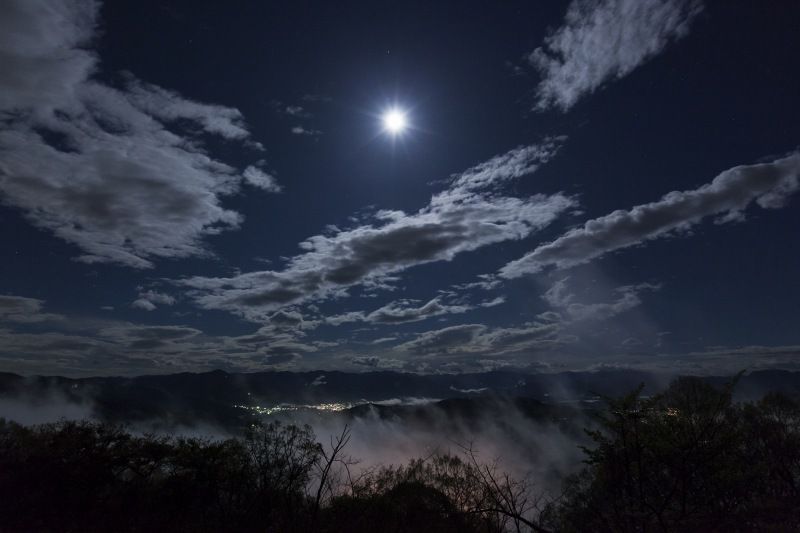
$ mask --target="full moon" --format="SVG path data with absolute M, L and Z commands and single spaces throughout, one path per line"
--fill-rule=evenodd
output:
M 405 113 L 397 109 L 391 109 L 384 113 L 383 118 L 383 122 L 385 130 L 394 135 L 401 133 L 407 126 L 407 122 Z

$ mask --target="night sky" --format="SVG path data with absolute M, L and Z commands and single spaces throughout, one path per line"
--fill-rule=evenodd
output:
M 622 367 L 695 373 L 728 373 L 747 368 L 797 368 L 800 361 L 800 150 L 800 3 L 793 1 L 605 0 L 472 2 L 265 2 L 0 0 L 0 370 L 26 374 L 125 375 L 212 370 L 321 369 L 351 371 L 479 372 L 501 368 L 545 372 Z M 395 132 L 384 121 L 392 110 L 407 122 Z

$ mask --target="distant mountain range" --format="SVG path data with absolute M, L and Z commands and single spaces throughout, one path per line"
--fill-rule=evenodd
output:
M 483 373 L 425 375 L 389 372 L 346 373 L 342 372 L 267 372 L 240 374 L 219 371 L 152 376 L 72 378 L 39 376 L 25 377 L 9 373 L 0 373 L 0 400 L 20 400 L 35 405 L 50 402 L 65 402 L 86 406 L 99 419 L 120 422 L 136 422 L 158 419 L 174 424 L 192 425 L 200 421 L 225 427 L 241 426 L 253 412 L 240 406 L 268 408 L 283 404 L 302 405 L 341 403 L 347 406 L 379 402 L 394 404 L 412 403 L 411 399 L 448 399 L 490 397 L 525 398 L 545 404 L 586 404 L 597 400 L 597 395 L 619 396 L 644 383 L 644 394 L 652 394 L 666 387 L 671 379 L 668 375 L 621 369 L 611 369 L 592 372 L 567 372 L 551 374 L 529 374 L 505 371 Z M 736 388 L 737 399 L 754 399 L 769 391 L 778 391 L 794 395 L 800 394 L 800 372 L 765 370 L 743 375 Z M 0 416 L 13 417 L 13 413 L 3 412 L 12 408 L 8 402 L 0 402 Z M 729 381 L 730 377 L 706 377 L 708 381 L 717 385 Z M 397 409 L 384 405 L 381 409 Z M 469 404 L 459 404 L 464 410 Z

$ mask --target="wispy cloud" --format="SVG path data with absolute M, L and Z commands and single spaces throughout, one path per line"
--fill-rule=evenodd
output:
M 277 114 L 296 123 L 290 129 L 291 133 L 295 135 L 315 138 L 320 136 L 324 133 L 316 128 L 309 126 L 308 123 L 314 120 L 316 113 L 311 111 L 308 107 L 318 107 L 320 103 L 329 102 L 329 98 L 318 95 L 305 95 L 300 99 L 305 105 L 293 104 L 288 104 L 275 99 L 271 104 Z
M 574 0 L 569 5 L 563 25 L 545 37 L 544 45 L 530 53 L 529 62 L 543 75 L 537 89 L 537 109 L 545 109 L 555 106 L 566 111 L 585 95 L 593 92 L 607 82 L 624 77 L 640 65 L 659 54 L 671 43 L 687 35 L 691 23 L 701 10 L 702 5 L 699 0 Z
M 358 225 L 351 229 L 331 228 L 329 233 L 308 238 L 299 245 L 305 252 L 289 259 L 284 270 L 252 272 L 226 278 L 195 277 L 175 282 L 190 289 L 190 295 L 201 308 L 226 310 L 256 321 L 285 306 L 340 295 L 350 287 L 369 284 L 378 288 L 386 277 L 424 263 L 450 260 L 459 254 L 504 241 L 521 239 L 547 226 L 561 214 L 575 205 L 575 200 L 561 193 L 520 198 L 500 195 L 499 188 L 507 181 L 533 171 L 557 151 L 557 143 L 549 139 L 543 145 L 515 149 L 452 178 L 451 186 L 432 197 L 429 205 L 412 214 L 385 210 L 372 213 L 372 223 Z
M 395 324 L 415 322 L 439 316 L 454 314 L 462 314 L 475 309 L 493 307 L 505 303 L 505 298 L 501 297 L 475 304 L 463 303 L 446 303 L 443 296 L 439 296 L 423 304 L 417 300 L 410 300 L 404 299 L 391 302 L 369 313 L 357 311 L 327 317 L 325 321 L 330 324 L 337 325 L 354 322 L 369 322 L 379 324 Z
M 660 288 L 658 284 L 646 283 L 617 287 L 614 291 L 618 296 L 616 300 L 609 302 L 601 302 L 587 303 L 578 301 L 577 297 L 569 289 L 567 283 L 568 277 L 554 283 L 545 293 L 543 297 L 551 306 L 564 314 L 566 320 L 573 321 L 596 320 L 605 320 L 637 307 L 641 304 L 640 293 L 646 291 L 654 291 Z
M 396 346 L 396 350 L 420 354 L 447 354 L 455 351 L 460 352 L 474 351 L 478 337 L 488 329 L 485 325 L 477 324 L 461 324 L 434 330 L 426 331 L 419 334 L 412 340 Z
M 269 192 L 277 193 L 282 191 L 282 187 L 278 183 L 275 177 L 256 167 L 251 165 L 246 168 L 243 174 L 245 182 L 253 186 Z
M 539 350 L 550 350 L 560 344 L 559 336 L 560 324 L 535 321 L 518 327 L 492 328 L 482 324 L 463 324 L 422 332 L 411 340 L 396 346 L 395 350 L 417 355 L 501 355 L 520 352 L 533 353 Z
M 120 88 L 112 86 L 97 79 L 98 59 L 90 47 L 94 37 L 100 3 L 88 0 L 61 2 L 57 0 L 11 0 L 0 5 L 0 73 L 0 189 L 3 203 L 22 209 L 30 222 L 79 247 L 84 252 L 78 259 L 85 262 L 111 262 L 139 268 L 153 267 L 153 259 L 208 255 L 202 237 L 239 227 L 243 216 L 221 206 L 221 197 L 238 192 L 243 179 L 269 190 L 264 179 L 244 178 L 236 168 L 210 156 L 203 142 L 207 135 L 219 136 L 247 150 L 261 151 L 260 144 L 252 142 L 240 112 L 233 108 L 196 102 L 126 74 Z
M 534 173 L 540 166 L 554 157 L 566 140 L 565 136 L 546 137 L 541 143 L 520 146 L 502 154 L 498 155 L 459 174 L 452 176 L 453 180 L 447 192 L 456 197 L 490 188 L 494 188 L 506 182 Z M 441 197 L 449 197 L 445 193 Z
M 176 303 L 176 299 L 171 295 L 153 290 L 140 290 L 137 299 L 130 303 L 132 307 L 148 311 L 155 310 L 160 305 L 171 306 Z
M 291 128 L 291 132 L 296 135 L 305 136 L 316 137 L 322 134 L 322 131 L 314 129 L 310 129 L 300 125 L 298 125 Z
M 539 247 L 519 259 L 509 263 L 501 269 L 500 275 L 505 278 L 515 278 L 540 271 L 549 266 L 562 269 L 588 262 L 610 252 L 685 231 L 708 217 L 716 216 L 716 223 L 725 223 L 744 219 L 746 209 L 754 203 L 765 209 L 776 209 L 784 206 L 790 196 L 800 188 L 800 153 L 796 153 L 768 163 L 734 167 L 719 174 L 712 182 L 692 190 L 670 192 L 656 202 L 636 206 L 629 210 L 620 210 L 586 222 L 582 227 L 571 230 L 554 241 Z
M 278 319 L 251 334 L 235 336 L 211 336 L 196 328 L 183 325 L 150 325 L 103 319 L 66 320 L 60 315 L 44 312 L 45 302 L 37 299 L 14 296 L 0 296 L 0 369 L 19 372 L 70 375 L 89 375 L 96 374 L 135 375 L 145 373 L 167 373 L 181 371 L 201 371 L 220 368 L 236 371 L 253 371 L 272 367 L 291 368 L 306 355 L 335 347 L 337 343 L 307 340 L 303 328 L 294 323 L 283 323 Z M 169 297 L 160 293 L 145 294 L 162 304 L 169 301 Z
M 283 108 L 284 113 L 291 116 L 298 117 L 307 118 L 311 116 L 309 112 L 301 106 L 297 105 L 288 105 Z
M 31 323 L 59 320 L 65 318 L 61 315 L 43 312 L 42 309 L 44 302 L 38 299 L 24 297 L 5 295 L 0 295 L 0 322 Z

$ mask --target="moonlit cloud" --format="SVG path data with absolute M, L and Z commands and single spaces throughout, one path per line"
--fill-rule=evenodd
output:
M 290 311 L 282 310 L 275 313 L 268 318 L 271 325 L 282 326 L 297 327 L 301 326 L 307 322 L 299 311 Z
M 3 51 L 0 61 L 0 109 L 4 114 L 14 109 L 29 109 L 44 115 L 78 98 L 78 88 L 96 69 L 96 56 L 83 47 L 93 39 L 99 3 L 92 1 L 59 2 L 47 0 L 3 1 L 0 19 L 0 47 Z
M 486 354 L 501 355 L 522 352 L 529 354 L 542 350 L 550 350 L 559 345 L 560 325 L 555 323 L 544 323 L 536 321 L 524 324 L 518 327 L 493 328 L 480 324 L 463 324 L 422 332 L 413 339 L 395 347 L 396 351 L 420 355 L 475 355 Z
M 589 303 L 580 302 L 567 286 L 567 278 L 555 282 L 544 294 L 543 298 L 554 308 L 564 313 L 567 319 L 573 321 L 596 320 L 606 320 L 641 305 L 641 300 L 639 294 L 644 291 L 654 291 L 660 289 L 659 285 L 648 283 L 633 285 L 628 285 L 616 288 L 614 292 L 618 295 L 617 299 L 611 302 Z
M 693 190 L 669 192 L 658 201 L 633 207 L 629 210 L 620 210 L 586 222 L 582 227 L 571 230 L 552 242 L 542 245 L 519 259 L 509 263 L 499 271 L 503 278 L 515 278 L 540 271 L 549 266 L 562 269 L 585 263 L 610 252 L 639 244 L 647 241 L 670 236 L 690 228 L 708 217 L 716 216 L 716 223 L 725 223 L 744 219 L 746 210 L 754 203 L 765 210 L 782 208 L 800 186 L 800 154 L 796 153 L 768 163 L 734 167 L 721 173 L 711 182 Z
M 326 323 L 336 325 L 353 322 L 368 322 L 382 324 L 397 324 L 415 322 L 439 316 L 454 314 L 462 314 L 478 308 L 494 307 L 505 302 L 505 297 L 500 297 L 475 304 L 462 303 L 452 304 L 444 302 L 442 297 L 437 297 L 419 306 L 420 301 L 410 300 L 399 300 L 391 302 L 369 313 L 359 312 L 352 312 L 326 317 Z
M 374 356 L 359 356 L 351 359 L 351 363 L 355 365 L 363 366 L 367 367 L 374 368 L 378 367 L 381 361 L 380 357 Z
M 135 375 L 146 373 L 168 373 L 182 371 L 205 371 L 218 368 L 234 371 L 251 371 L 274 367 L 289 369 L 305 355 L 336 347 L 338 343 L 307 340 L 302 329 L 279 321 L 262 327 L 252 334 L 235 336 L 211 336 L 196 328 L 182 325 L 150 325 L 102 319 L 65 320 L 63 316 L 44 312 L 45 302 L 38 299 L 0 295 L 0 371 L 9 371 L 77 376 L 98 374 Z
M 461 324 L 417 333 L 409 340 L 394 346 L 395 351 L 417 360 L 434 356 L 451 360 L 455 364 L 472 361 L 479 357 L 505 357 L 500 360 L 506 365 L 512 364 L 509 357 L 516 358 L 515 363 L 537 361 L 540 356 L 566 360 L 575 353 L 578 343 L 588 342 L 583 336 L 588 330 L 592 335 L 591 342 L 596 348 L 603 335 L 596 327 L 597 322 L 609 320 L 632 310 L 642 304 L 640 294 L 647 291 L 657 291 L 661 286 L 649 283 L 622 286 L 612 290 L 617 298 L 604 302 L 581 302 L 567 285 L 567 278 L 556 282 L 542 295 L 542 299 L 553 309 L 539 313 L 534 320 L 516 326 L 493 327 L 483 324 Z M 587 330 L 586 325 L 593 326 Z
M 132 307 L 147 311 L 151 311 L 156 309 L 160 305 L 170 306 L 175 304 L 176 300 L 173 296 L 153 290 L 149 290 L 145 291 L 140 291 L 137 299 L 130 303 Z
M 446 354 L 455 351 L 473 351 L 478 336 L 487 330 L 486 326 L 479 324 L 462 324 L 424 332 L 418 335 L 412 340 L 397 346 L 397 350 L 420 354 Z
M 285 113 L 291 116 L 298 117 L 307 118 L 311 116 L 309 112 L 301 106 L 297 105 L 287 105 L 284 109 Z
M 314 385 L 318 391 L 335 386 L 334 372 L 556 372 L 581 369 L 632 368 L 720 372 L 748 366 L 800 369 L 793 327 L 800 292 L 792 278 L 800 260 L 795 240 L 800 169 L 792 17 L 800 8 L 761 8 L 700 0 L 568 0 L 544 10 L 534 2 L 514 10 L 486 8 L 486 39 L 473 39 L 473 13 L 456 14 L 466 24 L 432 25 L 420 41 L 460 43 L 457 66 L 451 49 L 402 43 L 370 52 L 321 32 L 310 49 L 280 24 L 294 7 L 236 6 L 215 12 L 216 22 L 237 36 L 230 40 L 205 30 L 202 9 L 163 14 L 158 6 L 98 0 L 0 0 L 0 221 L 4 230 L 0 319 L 0 371 L 67 376 L 162 374 L 220 369 L 231 372 L 319 370 L 327 376 Z M 342 8 L 324 15 L 341 34 L 396 34 L 397 17 L 370 17 Z M 715 169 L 670 181 L 666 173 L 636 175 L 637 169 L 667 161 L 670 169 Z M 664 251 L 702 243 L 703 257 Z M 405 118 L 409 135 L 392 143 Z M 268 43 L 254 63 L 252 43 Z M 158 29 L 141 47 L 141 30 Z M 383 68 L 400 60 L 414 69 Z M 748 280 L 761 274 L 759 287 L 747 287 Z M 711 326 L 696 317 L 716 317 Z
M 319 130 L 313 129 L 309 129 L 300 125 L 298 125 L 291 128 L 291 133 L 302 136 L 317 137 L 323 133 Z
M 183 119 L 191 120 L 199 125 L 207 132 L 232 140 L 239 140 L 246 139 L 250 136 L 241 114 L 238 110 L 224 106 L 199 103 L 187 99 L 176 93 L 151 84 L 144 83 L 129 74 L 126 90 L 127 99 L 145 113 L 151 116 L 168 122 Z
M 0 323 L 4 322 L 23 323 L 32 323 L 56 320 L 60 320 L 64 318 L 63 316 L 56 314 L 42 312 L 44 302 L 38 299 L 6 295 L 0 295 Z
M 152 311 L 157 309 L 157 305 L 150 301 L 142 298 L 140 298 L 135 300 L 131 303 L 131 307 L 147 311 Z
M 585 95 L 590 94 L 609 81 L 623 77 L 664 50 L 671 43 L 687 35 L 691 24 L 702 8 L 700 0 L 573 0 L 568 8 L 563 25 L 547 36 L 543 45 L 530 54 L 529 61 L 543 76 L 537 88 L 537 109 L 546 109 L 554 106 L 566 111 Z
M 498 155 L 459 174 L 453 175 L 453 180 L 447 192 L 440 195 L 444 198 L 456 197 L 495 187 L 509 181 L 534 173 L 541 165 L 546 163 L 556 155 L 567 138 L 565 136 L 545 138 L 541 143 L 517 147 L 505 153 Z
M 0 30 L 3 53 L 0 57 L 0 202 L 20 209 L 31 223 L 82 249 L 79 261 L 116 263 L 138 268 L 152 268 L 154 259 L 209 255 L 202 237 L 239 227 L 243 216 L 221 206 L 221 197 L 237 193 L 243 179 L 274 192 L 278 186 L 253 170 L 244 178 L 234 167 L 213 158 L 204 146 L 204 136 L 218 136 L 246 149 L 259 151 L 260 145 L 252 142 L 238 109 L 199 103 L 126 74 L 122 87 L 113 87 L 95 79 L 98 59 L 89 47 L 94 36 L 99 3 L 90 1 L 10 0 L 0 7 Z
M 277 182 L 275 177 L 254 166 L 248 166 L 244 171 L 243 176 L 246 182 L 251 185 L 269 192 L 276 193 L 281 192 L 282 188 Z
M 429 205 L 412 214 L 399 211 L 378 211 L 372 214 L 375 222 L 348 229 L 334 228 L 329 234 L 312 236 L 299 244 L 304 253 L 290 258 L 284 270 L 251 272 L 227 278 L 194 277 L 175 282 L 190 289 L 189 294 L 201 308 L 226 310 L 255 321 L 261 321 L 270 313 L 285 306 L 340 295 L 349 287 L 371 284 L 380 286 L 381 280 L 415 266 L 436 261 L 449 261 L 459 254 L 504 241 L 522 239 L 547 226 L 561 214 L 576 205 L 575 200 L 561 193 L 520 198 L 502 196 L 496 191 L 508 180 L 532 172 L 558 148 L 556 142 L 549 140 L 542 146 L 516 149 L 454 177 L 450 187 L 432 197 Z

